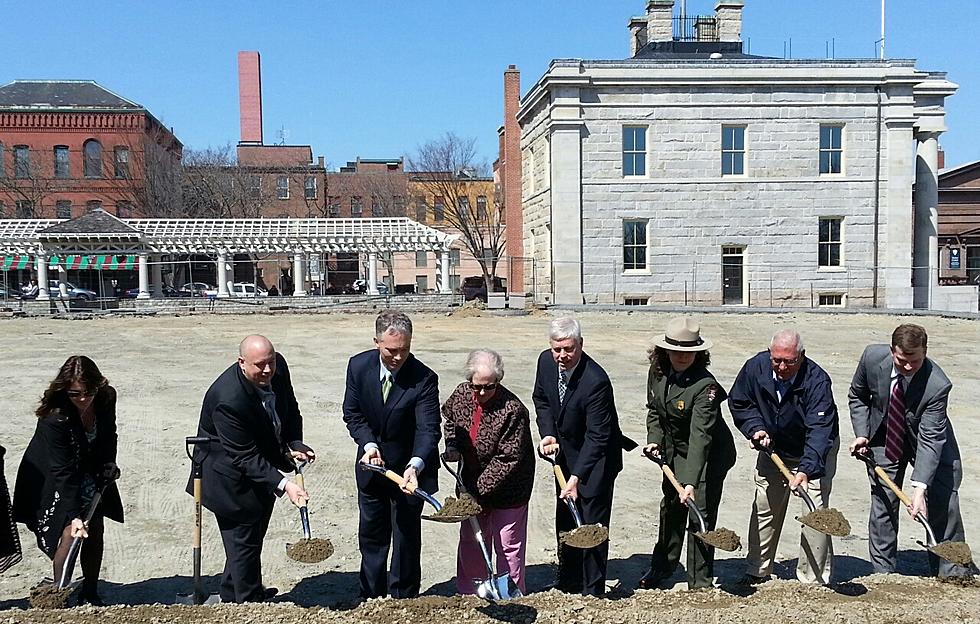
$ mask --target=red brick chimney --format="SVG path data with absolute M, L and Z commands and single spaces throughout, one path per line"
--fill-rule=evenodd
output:
M 238 63 L 240 102 L 240 117 L 241 133 L 240 144 L 263 145 L 262 122 L 262 105 L 260 60 L 259 51 L 239 51 L 238 56 Z
M 511 262 L 508 278 L 508 288 L 513 292 L 524 292 L 524 266 L 522 194 L 522 156 L 520 146 L 521 130 L 517 117 L 520 104 L 520 73 L 515 65 L 510 65 L 504 73 L 504 130 L 500 160 L 502 172 L 503 203 L 506 220 L 506 254 L 515 260 Z

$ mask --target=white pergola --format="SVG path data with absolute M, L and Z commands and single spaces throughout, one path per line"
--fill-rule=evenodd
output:
M 448 234 L 403 217 L 342 219 L 120 219 L 100 209 L 71 220 L 44 219 L 24 220 L 0 220 L 0 255 L 32 255 L 38 270 L 39 300 L 49 299 L 47 271 L 49 257 L 73 254 L 134 254 L 138 256 L 139 299 L 151 299 L 150 268 L 152 264 L 153 295 L 161 296 L 162 279 L 159 262 L 151 262 L 151 257 L 166 254 L 205 254 L 217 257 L 218 297 L 228 297 L 227 279 L 228 259 L 235 254 L 280 253 L 293 257 L 294 296 L 306 296 L 304 275 L 307 254 L 332 253 L 366 253 L 368 257 L 368 293 L 377 294 L 377 262 L 379 253 L 424 251 L 438 253 L 440 262 L 440 293 L 449 293 L 449 250 L 457 235 Z

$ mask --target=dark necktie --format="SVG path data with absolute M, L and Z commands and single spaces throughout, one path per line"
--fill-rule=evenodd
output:
M 558 387 L 559 401 L 561 405 L 564 401 L 565 396 L 567 389 L 567 371 L 559 371 Z
M 382 383 L 382 393 L 383 403 L 386 403 L 392 384 L 392 375 L 385 375 L 384 379 Z
M 902 457 L 904 453 L 905 429 L 905 407 L 903 381 L 900 376 L 896 381 L 892 389 L 888 406 L 886 426 L 885 457 L 892 462 L 898 462 Z

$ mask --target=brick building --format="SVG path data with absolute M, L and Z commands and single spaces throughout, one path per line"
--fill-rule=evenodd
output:
M 630 20 L 630 58 L 623 60 L 555 60 L 522 101 L 518 117 L 522 130 L 524 251 L 535 258 L 535 298 L 562 303 L 684 303 L 702 305 L 827 306 L 960 309 L 976 290 L 939 284 L 936 222 L 938 138 L 945 129 L 943 101 L 958 89 L 943 73 L 918 70 L 911 59 L 771 59 L 743 53 L 741 40 L 743 1 L 718 0 L 715 14 L 682 20 L 673 16 L 673 0 L 647 0 L 647 14 Z
M 70 218 L 98 208 L 123 218 L 146 216 L 166 216 L 178 200 L 178 173 L 182 147 L 180 141 L 145 108 L 112 92 L 93 81 L 44 81 L 22 80 L 0 86 L 0 218 Z
M 980 284 L 980 160 L 942 170 L 938 177 L 938 212 L 940 259 L 940 284 Z

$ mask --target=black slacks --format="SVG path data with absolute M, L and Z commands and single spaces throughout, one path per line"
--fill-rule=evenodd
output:
M 608 554 L 608 540 L 593 548 L 583 549 L 566 546 L 558 541 L 558 568 L 557 589 L 569 593 L 598 596 L 604 596 Z M 610 482 L 606 490 L 593 497 L 578 496 L 577 504 L 584 524 L 600 524 L 608 529 L 610 523 L 614 483 Z M 575 528 L 574 519 L 564 500 L 558 499 L 556 510 L 556 527 L 559 535 Z
M 366 487 L 358 489 L 359 525 L 358 540 L 361 557 L 360 576 L 360 593 L 363 598 L 383 597 L 389 595 L 395 598 L 410 598 L 419 596 L 421 577 L 421 514 L 423 501 L 415 496 L 406 495 L 393 482 L 376 475 Z M 388 551 L 391 550 L 391 566 L 388 572 Z
M 219 594 L 222 602 L 236 603 L 253 602 L 261 602 L 265 598 L 261 574 L 261 551 L 275 502 L 275 498 L 270 498 L 268 504 L 253 522 L 243 523 L 240 518 L 233 519 L 216 516 L 225 552 L 226 560 L 221 579 Z

